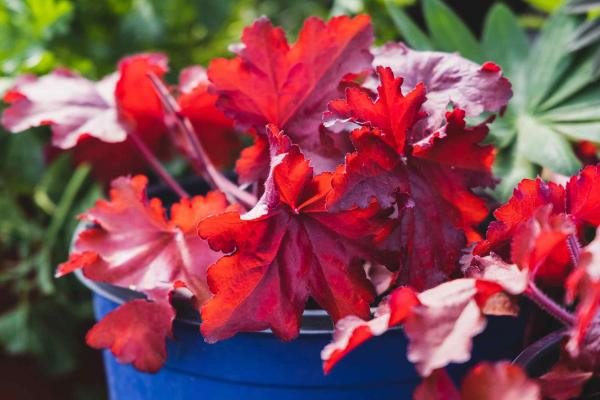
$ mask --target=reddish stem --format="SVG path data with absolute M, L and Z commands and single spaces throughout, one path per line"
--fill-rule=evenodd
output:
M 134 131 L 128 132 L 128 136 L 132 141 L 149 165 L 160 178 L 179 196 L 183 198 L 185 197 L 189 197 L 189 195 L 176 181 L 161 164 L 144 142 Z
M 156 92 L 161 100 L 166 111 L 172 117 L 180 131 L 184 134 L 187 141 L 194 153 L 192 159 L 198 163 L 197 167 L 199 171 L 204 171 L 203 177 L 208 181 L 211 186 L 231 195 L 241 203 L 247 207 L 251 208 L 256 204 L 257 200 L 255 196 L 241 189 L 222 175 L 213 165 L 197 135 L 189 119 L 182 115 L 179 105 L 162 82 L 153 72 L 147 74 L 155 88 Z
M 567 244 L 571 258 L 572 263 L 574 268 L 575 268 L 579 265 L 580 253 L 580 246 L 578 241 L 575 235 L 574 234 L 570 234 L 567 239 Z
M 575 317 L 555 302 L 538 288 L 536 284 L 532 281 L 530 281 L 526 290 L 525 294 L 541 308 L 552 316 L 566 326 L 573 326 L 575 323 Z

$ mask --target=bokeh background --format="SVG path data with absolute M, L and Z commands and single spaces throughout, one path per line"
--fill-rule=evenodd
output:
M 100 353 L 84 348 L 84 335 L 92 323 L 90 294 L 71 277 L 55 281 L 53 274 L 56 265 L 66 259 L 71 235 L 76 223 L 75 216 L 91 205 L 103 190 L 89 175 L 89 169 L 84 166 L 74 169 L 67 154 L 58 154 L 47 147 L 49 131 L 42 127 L 22 136 L 0 131 L 0 399 L 101 399 L 106 398 Z M 390 10 L 402 9 L 422 26 L 422 12 L 415 0 L 81 0 L 0 0 L 0 95 L 22 73 L 44 74 L 59 66 L 71 68 L 90 78 L 99 78 L 113 71 L 118 60 L 125 55 L 148 50 L 164 51 L 171 58 L 171 79 L 185 66 L 205 63 L 217 56 L 227 56 L 227 46 L 238 41 L 243 28 L 261 15 L 266 15 L 290 32 L 291 40 L 307 16 L 316 15 L 325 18 L 335 14 L 366 12 L 372 15 L 379 42 L 402 39 Z M 504 1 L 519 17 L 519 22 L 533 33 L 561 1 L 555 0 Z M 482 28 L 483 17 L 493 1 L 454 0 L 446 1 L 478 37 Z M 167 167 L 177 176 L 187 172 L 180 161 L 172 160 Z

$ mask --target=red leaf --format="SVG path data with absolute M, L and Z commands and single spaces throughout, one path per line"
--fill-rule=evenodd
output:
M 600 165 L 588 166 L 581 170 L 579 174 L 571 178 L 567 184 L 567 195 L 566 200 L 567 204 L 566 208 L 568 213 L 572 215 L 578 224 L 586 223 L 598 227 L 600 224 Z
M 492 251 L 500 255 L 505 259 L 510 259 L 512 253 L 513 262 L 521 265 L 534 263 L 538 264 L 535 274 L 551 285 L 562 284 L 570 269 L 570 255 L 565 238 L 566 234 L 576 234 L 575 230 L 580 232 L 586 224 L 597 226 L 600 222 L 600 173 L 599 166 L 587 166 L 577 175 L 572 177 L 565 188 L 552 182 L 546 183 L 541 180 L 522 180 L 507 203 L 496 210 L 494 214 L 496 220 L 489 224 L 486 238 L 475 247 L 474 254 L 483 255 Z M 523 247 L 535 248 L 537 261 L 526 261 L 522 259 L 521 252 L 529 253 L 531 250 Z M 547 221 L 542 223 L 534 218 L 539 209 L 547 207 Z M 545 236 L 539 238 L 535 245 L 527 239 L 540 229 L 544 230 Z M 576 227 L 569 227 L 572 221 Z
M 467 400 L 542 400 L 540 386 L 534 381 L 529 379 L 526 374 L 519 366 L 513 365 L 508 362 L 499 362 L 495 364 L 482 363 L 473 368 L 465 377 L 461 389 L 461 399 Z
M 202 304 L 210 295 L 207 284 L 206 271 L 219 257 L 196 233 L 197 223 L 209 216 L 236 209 L 235 205 L 228 207 L 225 196 L 219 192 L 213 192 L 190 199 L 185 198 L 171 207 L 170 219 L 166 219 L 166 211 L 158 199 L 147 200 L 145 192 L 147 180 L 143 175 L 130 178 L 119 178 L 113 182 L 109 201 L 99 200 L 94 207 L 81 216 L 96 225 L 81 232 L 77 239 L 74 252 L 68 261 L 59 266 L 57 275 L 60 276 L 82 267 L 86 277 L 143 292 L 150 301 L 138 300 L 120 307 L 96 325 L 88 335 L 88 343 L 95 347 L 109 347 L 121 362 L 133 362 L 136 367 L 145 370 L 157 370 L 165 359 L 164 338 L 169 332 L 174 313 L 168 302 L 172 290 L 185 286 L 195 297 L 197 304 Z
M 162 53 L 147 53 L 126 57 L 120 60 L 118 68 L 119 72 L 119 78 L 114 92 L 120 115 L 127 121 L 132 124 L 134 129 L 143 137 L 152 134 L 164 132 L 163 115 L 163 109 L 161 101 L 148 77 L 148 73 L 153 73 L 161 79 L 168 70 L 168 58 Z
M 232 164 L 241 146 L 238 135 L 233 129 L 233 121 L 225 116 L 215 105 L 217 96 L 208 92 L 209 82 L 205 70 L 200 66 L 192 66 L 181 71 L 179 81 L 179 90 L 180 94 L 177 100 L 181 109 L 181 114 L 190 120 L 198 136 L 212 161 L 216 166 L 225 167 Z M 189 149 L 185 150 L 189 153 Z
M 585 347 L 584 341 L 590 327 L 596 318 L 600 304 L 600 237 L 597 232 L 596 238 L 582 250 L 579 261 L 579 264 L 576 268 L 569 276 L 565 284 L 567 303 L 573 303 L 576 298 L 580 298 L 576 311 L 576 324 L 572 332 L 571 337 L 566 347 L 573 358 L 579 356 L 582 345 Z M 590 333 L 590 340 L 594 341 L 593 336 L 597 336 L 598 331 L 596 329 L 595 334 Z
M 269 146 L 268 141 L 264 135 L 258 134 L 254 129 L 250 132 L 254 139 L 253 145 L 242 150 L 240 157 L 237 161 L 235 166 L 235 170 L 239 177 L 238 179 L 240 183 L 250 183 L 257 182 L 267 176 L 269 171 Z
M 334 213 L 329 212 L 324 208 L 325 197 L 330 188 L 330 174 L 324 174 L 314 177 L 312 170 L 296 145 L 290 145 L 289 139 L 270 126 L 269 133 L 272 156 L 272 167 L 264 195 L 254 209 L 243 215 L 228 213 L 206 219 L 199 224 L 199 234 L 207 239 L 214 250 L 233 253 L 222 258 L 208 271 L 209 284 L 214 296 L 202 309 L 202 331 L 208 341 L 212 342 L 230 337 L 240 331 L 252 331 L 270 328 L 282 339 L 293 339 L 298 333 L 300 318 L 308 297 L 312 296 L 335 320 L 353 314 L 365 317 L 369 315 L 369 305 L 374 298 L 372 285 L 366 277 L 361 260 L 375 257 L 374 242 L 389 229 L 388 212 L 382 211 L 376 203 L 365 209 L 355 208 Z
M 529 222 L 534 215 L 541 207 L 548 206 L 553 214 L 565 212 L 565 191 L 563 187 L 551 182 L 547 183 L 539 179 L 533 180 L 524 180 L 519 183 L 512 196 L 507 203 L 497 209 L 494 213 L 496 220 L 490 223 L 486 235 L 486 239 L 478 243 L 473 252 L 477 255 L 485 255 L 492 251 L 500 255 L 505 259 L 510 259 L 511 247 L 515 233 L 525 224 Z M 569 260 L 566 244 L 562 255 L 556 254 L 558 266 L 560 270 L 560 264 L 566 265 Z
M 492 68 L 486 67 L 487 63 L 481 66 L 457 55 L 441 52 L 417 51 L 410 49 L 401 43 L 391 43 L 374 50 L 375 58 L 372 65 L 378 66 L 382 65 L 389 66 L 395 75 L 403 77 L 402 90 L 409 91 L 423 83 L 427 89 L 427 99 L 422 107 L 428 116 L 417 125 L 413 135 L 417 140 L 424 137 L 444 126 L 444 114 L 449 104 L 456 108 L 464 109 L 468 117 L 478 116 L 484 112 L 498 112 L 505 106 L 512 95 L 511 84 L 502 74 L 499 68 Z M 366 82 L 367 87 L 374 88 L 377 84 L 374 78 Z
M 89 331 L 86 336 L 86 341 L 90 346 L 98 349 L 109 348 L 120 363 L 131 363 L 139 370 L 147 372 L 157 372 L 165 362 L 167 355 L 165 340 L 167 336 L 171 336 L 171 326 L 175 316 L 175 312 L 168 302 L 154 302 L 138 299 L 122 305 L 108 314 Z
M 354 18 L 343 16 L 332 18 L 327 24 L 315 17 L 308 18 L 300 32 L 296 43 L 290 46 L 282 29 L 273 27 L 268 19 L 262 17 L 244 31 L 241 44 L 235 48 L 236 59 L 216 59 L 211 62 L 208 72 L 215 93 L 219 95 L 217 106 L 240 125 L 255 128 L 262 133 L 266 124 L 272 123 L 282 129 L 305 151 L 309 150 L 319 152 L 322 142 L 319 130 L 322 112 L 326 110 L 327 102 L 339 96 L 338 86 L 346 74 L 360 72 L 369 68 L 372 57 L 368 49 L 374 38 L 369 16 L 360 15 Z M 317 169 L 325 170 L 318 165 L 312 165 Z
M 326 118 L 333 119 L 351 120 L 356 123 L 367 125 L 382 131 L 380 138 L 400 155 L 405 155 L 407 142 L 408 131 L 423 114 L 418 111 L 425 100 L 425 85 L 419 84 L 404 97 L 401 88 L 403 78 L 395 78 L 390 68 L 378 67 L 377 71 L 381 84 L 377 87 L 378 95 L 377 99 L 373 101 L 368 91 L 362 88 L 351 87 L 346 90 L 346 98 L 329 102 L 329 112 Z
M 396 204 L 398 209 L 398 227 L 388 241 L 388 248 L 402 255 L 400 262 L 404 267 L 399 280 L 419 289 L 432 287 L 457 273 L 458 260 L 467 242 L 480 239 L 475 227 L 488 215 L 485 200 L 471 192 L 473 187 L 494 185 L 490 169 L 494 158 L 494 147 L 479 145 L 488 133 L 486 125 L 467 127 L 464 120 L 465 114 L 460 108 L 447 114 L 447 125 L 416 143 L 412 135 L 415 125 L 421 114 L 419 107 L 424 102 L 424 88 L 420 85 L 405 97 L 401 92 L 402 79 L 395 78 L 389 68 L 378 68 L 381 83 L 378 89 L 379 97 L 373 100 L 364 88 L 348 88 L 346 100 L 331 101 L 329 119 L 341 119 L 364 125 L 351 133 L 356 151 L 346 156 L 346 163 L 335 171 L 332 180 L 333 189 L 326 200 L 330 210 L 358 205 L 364 207 L 374 196 L 384 208 Z M 433 232 L 430 227 L 434 220 L 437 227 Z

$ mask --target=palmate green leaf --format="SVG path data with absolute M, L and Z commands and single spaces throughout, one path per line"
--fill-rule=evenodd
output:
M 600 119 L 599 121 L 583 122 L 575 122 L 571 123 L 565 122 L 558 122 L 552 124 L 553 129 L 575 140 L 584 140 L 596 143 L 600 143 Z
M 507 75 L 511 76 L 513 73 L 527 56 L 529 48 L 528 40 L 516 17 L 508 7 L 501 3 L 497 3 L 491 9 L 486 17 L 482 37 L 482 46 L 486 57 L 501 66 Z
M 398 31 L 400 32 L 404 41 L 412 48 L 420 50 L 433 50 L 434 46 L 429 38 L 407 14 L 392 0 L 384 0 L 390 17 Z
M 533 45 L 525 67 L 529 73 L 527 81 L 528 106 L 530 110 L 536 109 L 556 88 L 557 81 L 571 65 L 574 55 L 566 51 L 569 39 L 577 27 L 577 19 L 567 14 L 563 10 L 559 10 L 549 18 Z
M 556 122 L 566 122 L 589 121 L 600 120 L 600 85 L 595 84 L 590 86 L 568 100 L 549 110 L 544 111 L 540 116 L 544 119 Z
M 600 39 L 600 19 L 594 19 L 584 23 L 573 33 L 572 38 L 568 45 L 567 49 L 570 51 L 576 51 L 598 42 Z
M 596 67 L 597 59 L 597 48 L 593 48 L 581 53 L 576 58 L 572 66 L 566 73 L 564 78 L 561 83 L 538 108 L 540 111 L 547 110 L 560 105 L 571 97 L 579 92 L 598 79 L 599 75 Z
M 473 60 L 482 61 L 483 56 L 479 42 L 468 28 L 458 16 L 446 5 L 440 0 L 423 0 L 423 11 L 426 24 L 432 40 L 437 49 L 450 52 L 458 52 L 463 56 Z
M 568 140 L 558 132 L 551 127 L 537 120 L 533 117 L 525 115 L 520 115 L 517 121 L 517 127 L 520 133 L 517 139 L 517 146 L 516 151 L 523 157 L 538 165 L 548 166 L 554 171 L 560 174 L 568 176 L 574 175 L 581 167 L 581 163 L 577 158 Z

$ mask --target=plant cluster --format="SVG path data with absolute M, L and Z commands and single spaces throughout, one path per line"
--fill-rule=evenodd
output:
M 175 313 L 172 296 L 186 296 L 202 316 L 202 336 L 211 344 L 242 332 L 270 329 L 284 341 L 298 336 L 302 313 L 311 298 L 337 322 L 334 340 L 322 353 L 326 372 L 356 345 L 401 323 L 410 341 L 408 356 L 425 379 L 415 397 L 478 398 L 499 388 L 517 398 L 538 399 L 542 390 L 518 368 L 505 363 L 480 365 L 470 373 L 459 391 L 442 371 L 448 363 L 469 360 L 472 337 L 485 329 L 485 315 L 516 315 L 518 294 L 527 296 L 572 329 L 563 361 L 545 376 L 544 390 L 578 391 L 596 368 L 595 327 L 593 321 L 598 303 L 595 251 L 597 240 L 588 240 L 587 229 L 600 225 L 600 169 L 590 165 L 563 185 L 535 180 L 523 180 L 508 203 L 498 209 L 483 241 L 478 230 L 490 211 L 490 199 L 482 190 L 498 183 L 491 172 L 497 149 L 485 142 L 490 121 L 505 111 L 513 92 L 499 65 L 488 61 L 478 65 L 455 54 L 414 50 L 399 42 L 372 49 L 374 34 L 369 16 L 336 17 L 327 22 L 314 17 L 307 19 L 294 44 L 288 43 L 284 31 L 262 17 L 244 30 L 240 44 L 231 47 L 236 57 L 213 59 L 206 71 L 197 65 L 182 70 L 177 86 L 169 86 L 164 79 L 168 69 L 166 55 L 155 53 L 133 55 L 120 61 L 118 71 L 96 82 L 62 68 L 42 77 L 22 76 L 3 98 L 11 106 L 3 113 L 2 124 L 15 133 L 33 126 L 50 125 L 53 145 L 71 152 L 77 161 L 91 163 L 94 175 L 110 183 L 110 196 L 81 215 L 87 226 L 77 235 L 71 257 L 57 269 L 58 277 L 80 269 L 88 279 L 133 289 L 146 295 L 117 307 L 89 331 L 86 342 L 94 348 L 109 348 L 118 359 L 145 371 L 158 371 L 167 357 L 165 339 L 170 336 Z M 192 196 L 169 175 L 159 161 L 177 149 L 214 190 L 202 196 Z M 147 177 L 136 174 L 146 162 L 180 198 L 167 209 L 159 199 L 146 196 Z M 540 291 L 538 285 L 561 285 L 564 280 L 569 301 L 581 299 L 573 316 Z M 218 169 L 236 158 L 237 184 Z M 250 135 L 255 143 L 238 153 L 242 134 Z M 369 306 L 385 295 L 372 319 Z

